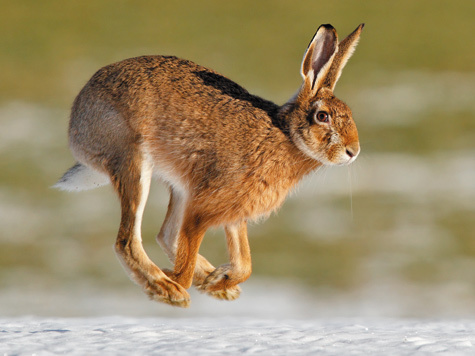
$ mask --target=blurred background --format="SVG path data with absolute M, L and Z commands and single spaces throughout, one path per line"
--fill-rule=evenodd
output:
M 76 316 L 109 314 L 161 316 L 222 315 L 286 316 L 291 317 L 327 316 L 475 317 L 475 64 L 475 2 L 471 0 L 376 1 L 253 1 L 225 2 L 216 0 L 192 1 L 17 1 L 0 1 L 0 315 L 43 315 Z M 74 162 L 66 144 L 69 109 L 75 96 L 96 70 L 114 61 L 145 54 L 173 54 L 217 70 L 254 93 L 282 105 L 300 87 L 300 63 L 307 45 L 319 24 L 332 23 L 342 39 L 364 21 L 366 25 L 359 46 L 344 71 L 334 93 L 352 107 L 363 151 L 353 166 L 322 169 L 304 180 L 280 211 L 266 221 L 249 227 L 254 271 L 238 302 L 220 302 L 193 292 L 191 309 L 183 311 L 148 301 L 138 287 L 129 282 L 112 250 L 120 217 L 118 200 L 110 187 L 70 195 L 49 188 Z M 153 185 L 144 220 L 143 235 L 146 251 L 159 266 L 170 266 L 154 241 L 167 207 L 167 190 L 158 182 Z M 223 231 L 218 229 L 208 233 L 200 251 L 216 265 L 227 261 Z

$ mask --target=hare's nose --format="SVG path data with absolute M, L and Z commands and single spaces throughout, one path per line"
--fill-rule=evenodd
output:
M 346 146 L 346 153 L 350 158 L 354 160 L 358 155 L 360 151 L 360 147 L 358 142 L 354 142 Z

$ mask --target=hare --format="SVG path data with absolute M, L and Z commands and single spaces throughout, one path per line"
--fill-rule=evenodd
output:
M 343 68 L 355 49 L 364 25 L 362 24 L 342 42 L 338 42 L 337 33 L 331 25 L 321 25 L 312 39 L 304 56 L 301 68 L 303 83 L 295 96 L 282 106 L 253 95 L 222 75 L 189 61 L 169 56 L 145 56 L 128 59 L 104 67 L 96 72 L 80 92 L 73 103 L 69 127 L 70 148 L 77 162 L 56 184 L 56 188 L 72 191 L 84 190 L 111 183 L 120 198 L 122 219 L 114 249 L 127 272 L 151 299 L 186 308 L 191 300 L 187 291 L 192 284 L 201 291 L 219 299 L 234 300 L 241 294 L 239 284 L 251 275 L 251 256 L 247 233 L 247 221 L 267 216 L 281 205 L 289 191 L 306 175 L 322 165 L 347 165 L 355 160 L 360 150 L 357 130 L 349 107 L 334 96 L 333 90 Z M 143 248 L 141 237 L 141 223 L 152 177 L 158 178 L 168 186 L 170 193 L 168 210 L 157 240 L 173 264 L 173 270 L 159 269 L 149 258 Z M 231 263 L 216 268 L 198 253 L 205 232 L 212 226 L 224 226 Z

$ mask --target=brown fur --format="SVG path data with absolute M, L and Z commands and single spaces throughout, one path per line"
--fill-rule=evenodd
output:
M 250 94 L 243 88 L 220 74 L 189 61 L 167 56 L 144 56 L 125 60 L 99 69 L 81 91 L 73 104 L 69 131 L 70 145 L 76 159 L 83 165 L 107 174 L 121 199 L 122 215 L 116 246 L 117 254 L 132 277 L 152 299 L 180 306 L 188 306 L 189 298 L 186 290 L 193 283 L 198 289 L 218 298 L 231 300 L 239 297 L 240 289 L 238 285 L 251 275 L 251 257 L 247 236 L 247 221 L 268 215 L 282 204 L 289 191 L 304 176 L 322 164 L 347 164 L 352 162 L 359 152 L 358 134 L 349 108 L 333 95 L 332 90 L 342 68 L 357 42 L 362 26 L 342 42 L 344 51 L 338 51 L 337 33 L 329 24 L 320 27 L 309 46 L 301 70 L 304 80 L 297 96 L 281 107 L 271 102 Z M 171 196 L 168 211 L 157 240 L 175 265 L 173 271 L 160 270 L 147 256 L 141 244 L 140 224 L 152 173 L 169 185 Z M 207 228 L 218 225 L 225 227 L 230 263 L 216 268 L 197 252 Z M 329 113 L 329 122 L 319 122 L 315 117 L 320 110 Z

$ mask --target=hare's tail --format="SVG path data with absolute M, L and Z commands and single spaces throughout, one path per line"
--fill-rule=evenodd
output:
M 59 180 L 53 187 L 61 190 L 70 191 L 80 191 L 93 189 L 110 183 L 109 177 L 105 174 L 97 171 L 80 163 L 77 163 L 67 171 Z

